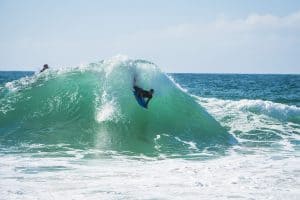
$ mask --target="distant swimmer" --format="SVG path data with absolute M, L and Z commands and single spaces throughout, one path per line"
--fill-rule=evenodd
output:
M 47 64 L 44 64 L 43 69 L 39 72 L 41 73 L 46 70 L 50 68 L 49 67 Z
M 148 104 L 151 99 L 152 99 L 154 91 L 155 90 L 151 89 L 148 91 L 141 88 L 136 85 L 136 77 L 134 77 L 133 87 L 134 91 L 134 94 L 136 99 L 139 104 L 140 105 L 145 108 L 148 108 Z M 144 100 L 147 99 L 146 101 Z

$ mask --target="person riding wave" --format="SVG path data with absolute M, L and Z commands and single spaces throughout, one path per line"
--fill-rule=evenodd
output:
M 45 63 L 42 70 L 40 70 L 40 74 L 41 73 L 46 70 L 49 69 L 49 66 L 46 64 Z
M 151 89 L 148 91 L 141 88 L 136 85 L 136 75 L 134 78 L 133 84 L 133 88 L 135 93 L 139 98 L 143 98 L 143 99 L 147 98 L 147 100 L 145 102 L 145 108 L 149 107 L 148 106 L 149 101 L 152 99 L 154 91 L 154 89 Z

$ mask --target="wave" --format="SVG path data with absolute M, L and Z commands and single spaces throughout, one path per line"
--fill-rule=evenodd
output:
M 212 98 L 207 99 L 199 97 L 195 97 L 201 102 L 208 102 L 215 107 L 234 108 L 236 109 L 234 110 L 239 110 L 244 112 L 248 112 L 259 115 L 264 115 L 280 121 L 287 122 L 291 122 L 300 124 L 300 108 L 296 106 L 292 105 L 287 105 L 264 100 L 250 100 L 246 99 L 236 100 L 223 100 Z
M 198 103 L 205 107 L 223 126 L 228 128 L 228 130 L 238 141 L 240 146 L 255 147 L 272 147 L 289 151 L 292 151 L 298 148 L 299 140 L 300 126 L 299 115 L 300 117 L 299 107 L 286 105 L 269 101 L 259 100 L 248 100 L 244 99 L 240 100 L 225 100 L 213 98 L 208 98 L 198 97 L 194 97 L 198 99 Z
M 235 143 L 235 139 L 212 117 L 188 94 L 182 90 L 165 74 L 153 63 L 142 60 L 132 60 L 122 57 L 114 57 L 114 58 L 79 67 L 55 69 L 7 83 L 1 91 L 0 108 L 0 144 L 37 143 L 47 144 L 58 143 L 65 143 L 82 147 L 91 146 L 104 149 L 145 153 L 149 152 L 176 153 L 187 153 L 195 149 L 199 150 L 212 146 L 228 146 Z M 154 88 L 155 92 L 154 97 L 150 102 L 148 110 L 141 108 L 136 102 L 132 92 L 133 76 L 137 76 L 137 84 L 146 89 Z M 187 143 L 194 144 L 195 148 L 187 148 Z

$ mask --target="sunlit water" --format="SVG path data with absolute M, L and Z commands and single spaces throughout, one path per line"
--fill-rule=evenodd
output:
M 86 66 L 53 70 L 40 74 L 17 72 L 0 72 L 0 199 L 235 199 L 300 199 L 300 75 L 229 75 L 207 74 L 163 74 L 155 64 L 140 60 L 135 61 L 122 58 L 114 58 Z M 139 77 L 138 83 L 145 88 L 155 88 L 155 94 L 149 105 L 149 111 L 138 106 L 131 91 L 132 78 L 135 74 Z

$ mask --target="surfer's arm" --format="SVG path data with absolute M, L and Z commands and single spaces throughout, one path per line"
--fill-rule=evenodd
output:
M 146 108 L 148 108 L 148 104 L 152 97 L 148 97 L 150 98 L 147 98 L 146 104 Z

